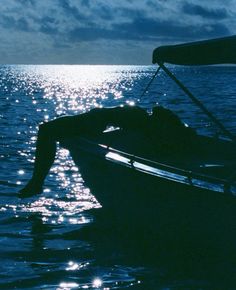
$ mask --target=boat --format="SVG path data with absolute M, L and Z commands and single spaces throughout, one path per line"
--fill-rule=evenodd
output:
M 156 48 L 153 53 L 153 63 L 159 66 L 151 81 L 155 78 L 161 68 L 185 93 L 221 130 L 225 138 L 196 135 L 194 151 L 187 154 L 182 153 L 173 155 L 154 149 L 150 141 L 144 136 L 136 132 L 128 132 L 115 128 L 111 128 L 95 139 L 81 138 L 76 137 L 62 141 L 62 145 L 69 150 L 75 162 L 78 166 L 86 183 L 92 190 L 102 205 L 115 208 L 120 203 L 123 207 L 127 201 L 127 210 L 130 211 L 130 204 L 135 200 L 137 204 L 139 197 L 141 205 L 147 198 L 151 204 L 155 204 L 154 200 L 158 197 L 158 203 L 161 195 L 165 201 L 166 193 L 176 195 L 178 199 L 182 196 L 184 201 L 191 196 L 191 202 L 195 203 L 200 200 L 213 199 L 221 204 L 222 198 L 229 200 L 235 200 L 236 192 L 236 137 L 218 120 L 214 116 L 188 89 L 182 82 L 175 77 L 166 64 L 186 65 L 236 64 L 236 36 L 222 38 L 175 45 L 163 46 Z M 119 194 L 113 193 L 119 187 Z
M 174 280 L 178 282 L 179 276 L 182 282 L 185 276 L 187 281 L 207 281 L 207 288 L 229 289 L 231 285 L 235 285 L 236 235 L 236 153 L 235 136 L 224 127 L 207 109 L 171 72 L 164 64 L 169 63 L 184 65 L 210 65 L 220 63 L 236 63 L 236 36 L 227 38 L 157 48 L 153 54 L 153 62 L 158 64 L 158 68 L 153 78 L 157 76 L 159 70 L 163 69 L 184 91 L 191 100 L 205 112 L 208 116 L 221 130 L 226 138 L 197 135 L 195 141 L 194 150 L 177 154 L 157 150 L 146 136 L 138 132 L 130 132 L 116 128 L 111 128 L 95 138 L 78 137 L 62 140 L 61 145 L 68 149 L 86 184 L 102 206 L 102 210 L 95 209 L 93 215 L 95 222 L 92 226 L 81 229 L 78 238 L 92 241 L 100 257 L 111 257 L 118 265 L 122 263 L 153 266 L 161 272 L 162 278 L 173 274 Z

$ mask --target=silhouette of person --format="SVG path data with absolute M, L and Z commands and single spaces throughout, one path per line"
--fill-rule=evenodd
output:
M 93 109 L 88 112 L 73 116 L 67 116 L 56 119 L 40 125 L 37 138 L 36 147 L 35 160 L 33 174 L 31 179 L 24 188 L 20 190 L 19 197 L 29 197 L 42 192 L 44 181 L 54 161 L 56 152 L 56 142 L 61 142 L 66 138 L 70 138 L 76 136 L 91 138 L 101 135 L 104 130 L 109 126 L 114 126 L 129 131 L 138 131 L 138 132 L 150 135 L 151 139 L 155 142 L 155 138 L 159 143 L 161 139 L 164 145 L 165 146 L 173 141 L 176 142 L 176 138 L 185 134 L 187 129 L 184 123 L 171 111 L 160 106 L 154 107 L 151 116 L 143 109 L 137 106 L 123 106 L 125 107 L 103 108 L 97 108 Z

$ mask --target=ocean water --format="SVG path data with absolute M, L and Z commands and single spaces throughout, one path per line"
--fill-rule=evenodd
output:
M 67 150 L 59 147 L 55 162 L 46 181 L 44 192 L 40 195 L 22 200 L 17 197 L 17 193 L 31 176 L 33 165 L 36 137 L 39 124 L 59 116 L 79 114 L 95 107 L 104 107 L 120 105 L 139 105 L 149 110 L 158 103 L 175 111 L 183 120 L 202 134 L 214 135 L 219 133 L 217 128 L 209 120 L 181 91 L 161 70 L 146 94 L 141 98 L 142 92 L 156 70 L 155 66 L 40 66 L 6 65 L 0 67 L 0 248 L 0 289 L 119 289 L 154 289 L 158 290 L 211 289 L 236 289 L 236 264 L 225 255 L 229 246 L 227 241 L 221 243 L 214 253 L 209 245 L 208 252 L 194 255 L 195 247 L 192 234 L 188 240 L 192 247 L 181 246 L 181 241 L 177 238 L 172 240 L 172 244 L 178 244 L 177 250 L 184 255 L 168 254 L 173 245 L 167 243 L 168 232 L 175 231 L 176 238 L 181 229 L 176 226 L 179 220 L 175 220 L 175 227 L 166 230 L 162 233 L 155 229 L 157 220 L 150 221 L 154 234 L 141 237 L 132 237 L 139 240 L 138 247 L 134 246 L 130 252 L 127 246 L 117 248 L 117 239 L 111 232 L 111 217 L 104 215 L 101 223 L 97 217 L 103 209 L 90 188 L 86 186 L 79 169 L 74 164 Z M 186 85 L 231 132 L 236 134 L 236 81 L 236 68 L 232 66 L 198 67 L 172 67 L 172 70 Z M 161 246 L 148 249 L 151 259 L 144 257 L 148 239 Z M 131 233 L 127 232 L 123 236 L 129 241 Z M 86 230 L 90 233 L 89 238 L 83 234 Z M 224 236 L 224 232 L 219 231 L 217 236 Z M 207 234 L 205 243 L 210 241 Z M 129 207 L 136 206 L 135 201 Z M 198 236 L 198 227 L 194 232 Z M 207 220 L 210 229 L 212 224 Z M 189 250 L 192 255 L 186 255 Z M 110 188 L 111 195 L 114 188 Z

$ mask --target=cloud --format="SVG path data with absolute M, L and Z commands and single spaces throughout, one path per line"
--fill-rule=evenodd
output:
M 191 15 L 198 15 L 204 18 L 209 19 L 213 19 L 218 20 L 227 18 L 229 16 L 226 9 L 224 8 L 206 8 L 200 5 L 192 4 L 194 3 L 189 3 L 185 2 L 183 5 L 182 10 L 184 13 Z
M 117 31 L 121 31 L 126 32 L 125 34 L 127 38 L 143 40 L 155 40 L 159 39 L 172 38 L 172 40 L 181 39 L 183 40 L 195 38 L 214 37 L 229 34 L 229 30 L 227 28 L 224 24 L 209 24 L 207 27 L 204 23 L 197 26 L 190 24 L 187 26 L 179 22 L 171 20 L 167 21 L 161 21 L 145 18 L 140 18 L 135 20 L 131 23 L 126 23 L 115 25 Z
M 18 3 L 19 1 L 22 5 L 27 6 L 25 5 L 30 5 L 34 6 L 36 4 L 36 0 L 18 0 Z
M 104 20 L 107 21 L 107 20 L 110 21 L 114 18 L 114 13 L 115 11 L 110 8 L 112 7 L 107 6 L 103 4 L 104 5 L 102 5 L 98 7 L 94 10 L 94 14 L 97 14 L 99 18 Z
M 225 8 L 220 0 L 213 0 L 206 2 L 202 0 L 197 1 L 177 0 L 122 0 L 118 1 L 92 0 L 11 0 L 3 2 L 0 8 L 0 31 L 1 35 L 0 52 L 0 62 L 12 59 L 12 63 L 21 61 L 25 58 L 27 62 L 64 62 L 85 62 L 87 56 L 88 61 L 93 60 L 94 62 L 119 61 L 123 60 L 137 62 L 134 56 L 139 55 L 139 62 L 144 63 L 152 47 L 167 43 L 177 43 L 224 36 L 234 33 L 233 28 L 236 24 L 236 8 L 233 0 L 225 0 Z M 132 52 L 132 56 L 126 56 Z M 101 50 L 107 52 L 102 54 Z M 139 49 L 142 53 L 138 53 Z
M 39 32 L 53 36 L 56 36 L 59 32 L 55 18 L 47 16 L 42 18 L 41 18 L 39 22 L 40 24 Z
M 69 17 L 73 17 L 74 19 L 83 20 L 87 20 L 86 16 L 77 9 L 78 8 L 74 5 L 70 4 L 70 1 L 68 0 L 59 0 L 60 5 L 63 9 L 64 14 L 65 14 Z M 84 0 L 83 2 L 83 6 L 89 7 L 84 4 Z
M 31 31 L 31 29 L 28 22 L 25 18 L 21 17 L 18 19 L 13 18 L 15 17 L 9 16 L 5 16 L 3 15 L 0 20 L 0 23 L 2 27 L 8 30 L 10 29 L 13 30 L 23 31 L 27 32 Z
M 87 7 L 88 9 L 91 5 L 91 0 L 81 0 L 81 5 Z

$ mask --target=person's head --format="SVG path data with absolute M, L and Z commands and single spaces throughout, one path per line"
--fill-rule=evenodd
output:
M 150 116 L 150 128 L 153 133 L 158 133 L 162 127 L 163 123 L 163 117 L 165 114 L 166 109 L 159 105 L 157 105 L 152 108 L 152 112 Z
M 183 125 L 181 121 L 178 117 L 178 116 L 174 114 L 171 110 L 165 108 L 159 105 L 154 107 L 153 106 L 151 118 L 152 127 L 160 128 L 165 128 L 165 130 L 174 130 L 178 127 Z
M 152 117 L 159 118 L 161 118 L 168 110 L 163 107 L 159 105 L 155 105 L 157 106 L 153 107 L 152 112 Z

